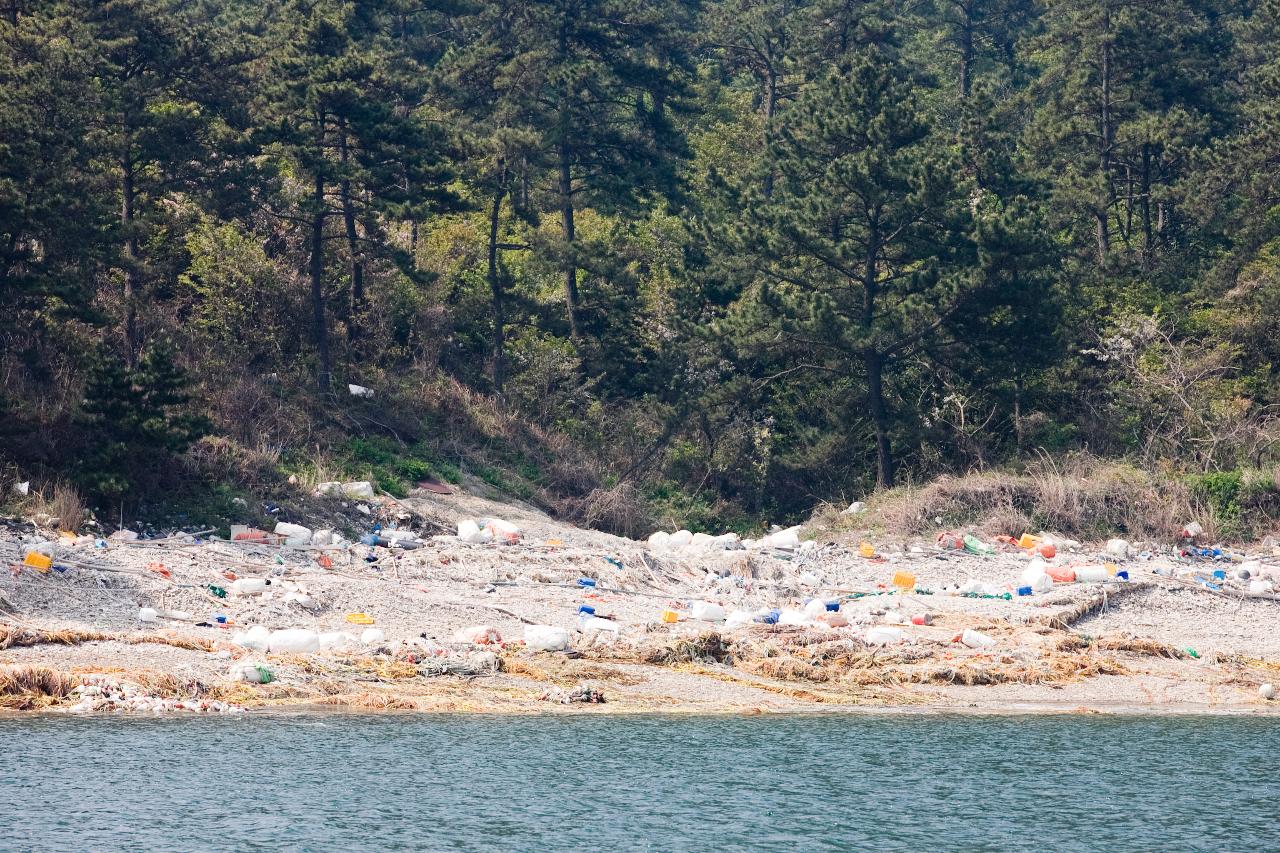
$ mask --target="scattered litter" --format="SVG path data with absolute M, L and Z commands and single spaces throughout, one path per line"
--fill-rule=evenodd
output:
M 561 651 L 569 647 L 569 634 L 567 630 L 552 625 L 526 625 L 524 632 L 524 641 L 527 647 L 534 651 Z

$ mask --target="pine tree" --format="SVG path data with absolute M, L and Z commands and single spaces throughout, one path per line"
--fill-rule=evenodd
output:
M 894 420 L 884 382 L 899 362 L 930 343 L 965 305 L 965 298 L 974 288 L 975 250 L 971 218 L 955 164 L 941 154 L 920 111 L 915 91 L 902 68 L 875 49 L 858 56 L 847 75 L 832 77 L 803 95 L 770 150 L 770 164 L 779 174 L 771 198 L 749 189 L 741 196 L 742 219 L 735 233 L 726 236 L 733 251 L 747 258 L 761 281 L 755 298 L 745 302 L 736 333 L 753 328 L 748 343 L 791 353 L 789 365 L 777 378 L 800 371 L 820 371 L 842 380 L 860 377 L 876 438 L 877 482 L 886 487 L 894 484 L 895 462 L 891 439 Z
M 682 17 L 680 4 L 634 0 L 499 0 L 481 5 L 463 24 L 467 33 L 490 49 L 469 60 L 487 71 L 483 74 L 454 73 L 460 79 L 471 75 L 475 86 L 492 88 L 484 99 L 502 127 L 520 133 L 522 179 L 520 204 L 557 216 L 561 226 L 561 243 L 554 248 L 562 274 L 569 335 L 577 342 L 585 337 L 578 275 L 585 265 L 577 235 L 577 212 L 585 205 L 603 212 L 637 212 L 649 199 L 676 192 L 685 143 L 671 114 L 683 92 L 687 62 L 677 38 Z

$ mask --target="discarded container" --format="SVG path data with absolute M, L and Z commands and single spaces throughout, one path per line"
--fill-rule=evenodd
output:
M 783 530 L 777 531 L 759 539 L 756 543 L 757 547 L 766 548 L 774 548 L 784 550 L 797 550 L 800 546 L 799 533 L 802 527 L 795 526 Z
M 1062 583 L 1070 583 L 1076 581 L 1076 570 L 1070 567 L 1049 565 L 1044 568 L 1044 572 L 1055 582 Z
M 560 651 L 566 649 L 569 644 L 569 632 L 563 628 L 546 625 L 526 625 L 524 632 L 524 640 L 527 647 L 534 651 Z
M 266 666 L 248 663 L 241 663 L 232 667 L 230 674 L 232 679 L 249 683 L 259 683 L 263 684 L 270 683 L 274 678 L 272 673 Z
M 319 650 L 319 633 L 306 629 L 284 629 L 271 632 L 267 642 L 267 650 L 273 654 L 302 654 L 314 652 Z
M 486 529 L 482 530 L 476 522 L 469 519 L 461 521 L 458 525 L 458 539 L 464 543 L 473 544 L 487 544 L 493 540 L 493 535 L 492 531 Z
M 911 617 L 911 624 L 919 626 L 929 626 L 932 622 L 932 614 L 928 613 L 924 613 L 922 614 L 916 614 Z
M 603 631 L 607 631 L 616 633 L 620 631 L 622 626 L 617 622 L 591 615 L 584 614 L 579 616 L 578 629 L 580 632 Z
M 26 554 L 22 563 L 43 573 L 47 573 L 52 566 L 52 558 L 45 554 L 33 551 Z
M 352 624 L 363 625 L 373 625 L 375 621 L 374 618 L 363 612 L 355 612 L 346 614 L 345 621 Z
M 266 651 L 269 643 L 270 631 L 263 626 L 252 626 L 247 631 L 233 635 L 233 642 L 244 647 L 259 651 Z
M 700 600 L 699 602 L 694 602 L 690 608 L 690 614 L 691 618 L 699 620 L 715 622 L 724 621 L 726 614 L 724 608 L 717 604 Z
M 1107 580 L 1110 576 L 1104 566 L 1085 565 L 1087 566 L 1080 566 L 1075 568 L 1075 578 L 1077 582 L 1084 583 L 1102 582 Z
M 1039 539 L 1028 533 L 1024 532 L 1017 543 L 1019 547 L 1025 550 L 1030 550 L 1035 548 L 1039 543 Z
M 1105 548 L 1107 555 L 1119 560 L 1123 560 L 1127 559 L 1131 550 L 1131 544 L 1126 540 L 1116 538 L 1108 540 Z
M 864 558 L 870 559 L 876 557 L 876 552 L 874 547 L 870 542 L 862 541 L 859 546 L 859 554 Z
M 519 542 L 522 536 L 520 528 L 513 524 L 504 520 L 496 518 L 484 518 L 482 522 L 484 529 L 491 532 L 495 542 L 506 544 L 514 544 Z
M 145 624 L 153 624 L 158 622 L 159 618 L 157 609 L 144 607 L 139 609 L 138 614 L 138 620 Z
M 963 546 L 965 550 L 976 555 L 990 556 L 995 554 L 994 549 L 990 546 L 971 534 L 965 534 L 963 537 Z
M 777 618 L 777 624 L 782 625 L 794 625 L 799 626 L 808 624 L 811 621 L 804 611 L 792 608 L 784 608 Z
M 258 595 L 266 591 L 267 585 L 266 580 L 261 578 L 240 578 L 232 583 L 230 590 L 232 594 L 239 596 Z
M 355 645 L 356 639 L 353 635 L 343 632 L 334 631 L 321 633 L 319 637 L 320 650 L 341 650 L 350 648 Z
M 1248 594 L 1251 596 L 1264 596 L 1272 594 L 1274 590 L 1272 582 L 1267 580 L 1259 579 L 1251 580 L 1248 587 Z
M 838 600 L 833 600 L 825 602 L 825 610 L 829 612 L 838 612 L 841 607 L 841 602 Z
M 777 624 L 781 616 L 781 610 L 774 609 L 760 613 L 755 616 L 754 621 L 763 624 Z
M 1031 589 L 1031 594 L 1043 594 L 1049 592 L 1052 588 L 1054 581 L 1053 577 L 1048 573 L 1046 565 L 1043 561 L 1036 559 L 1022 573 L 1020 579 L 1021 585 Z M 1019 588 L 1019 595 L 1023 594 Z
M 1033 589 L 1029 586 L 1021 586 L 1016 589 L 1016 594 L 1021 597 L 1022 596 L 1029 596 L 1033 594 Z
M 595 588 L 597 585 L 597 581 L 592 578 L 582 577 L 577 580 L 577 586 L 585 588 Z
M 311 543 L 313 531 L 303 526 L 278 521 L 273 532 L 285 538 L 284 544 L 292 546 L 306 545 Z
M 679 620 L 679 615 L 675 610 L 669 609 L 664 609 L 661 613 L 662 622 L 668 624 L 676 624 Z
M 888 626 L 875 626 L 868 630 L 865 637 L 865 642 L 870 645 L 882 645 L 895 644 L 901 641 L 903 634 L 902 629 Z
M 1044 559 L 1049 560 L 1053 559 L 1058 554 L 1055 545 L 1051 544 L 1042 544 L 1038 550 L 1038 552 Z
M 595 615 L 596 612 L 594 607 L 589 605 L 580 605 L 578 608 L 578 613 L 581 614 L 591 615 Z
M 913 573 L 902 571 L 896 571 L 891 578 L 892 585 L 900 590 L 905 591 L 913 590 L 915 588 L 917 579 Z
M 361 643 L 368 645 L 372 645 L 385 642 L 386 638 L 385 632 L 379 628 L 366 628 L 361 634 L 360 639 Z
M 965 629 L 961 636 L 961 641 L 965 646 L 976 649 L 989 648 L 995 646 L 997 641 L 988 635 L 982 633 L 971 629 Z

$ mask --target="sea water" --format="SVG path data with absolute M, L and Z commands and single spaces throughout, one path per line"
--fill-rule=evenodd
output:
M 0 850 L 49 850 L 966 850 L 1129 851 L 1278 849 L 1280 722 L 1265 718 L 1187 717 L 894 715 L 734 716 L 502 716 L 302 714 L 227 718 L 0 717 Z

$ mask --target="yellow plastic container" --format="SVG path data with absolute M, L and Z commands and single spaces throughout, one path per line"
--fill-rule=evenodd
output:
M 24 564 L 41 572 L 48 572 L 52 565 L 52 558 L 47 555 L 37 552 L 29 552 L 24 559 Z
M 916 576 L 912 573 L 899 571 L 894 573 L 891 580 L 892 584 L 897 588 L 905 592 L 914 589 L 916 585 Z
M 662 611 L 661 617 L 664 623 L 668 623 L 670 624 L 678 622 L 679 618 L 679 614 L 675 610 L 666 609 Z
M 876 557 L 876 552 L 874 546 L 870 543 L 866 541 L 862 541 L 859 546 L 859 552 L 862 557 L 870 559 Z
M 363 625 L 373 625 L 375 621 L 372 617 L 365 613 L 361 612 L 347 614 L 345 618 L 348 623 Z
M 1027 549 L 1035 548 L 1039 541 L 1039 539 L 1027 533 L 1024 533 L 1017 543 L 1020 548 Z

